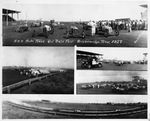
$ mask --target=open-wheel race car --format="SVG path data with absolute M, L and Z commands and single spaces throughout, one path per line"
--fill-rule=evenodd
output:
M 89 69 L 94 67 L 98 67 L 101 68 L 102 66 L 102 62 L 101 61 L 97 61 L 99 60 L 95 57 L 92 57 L 87 59 L 83 61 L 82 62 L 81 67 L 84 68 L 89 68 Z
M 113 64 L 114 62 L 115 66 L 122 66 L 124 64 L 123 61 L 114 61 Z
M 42 35 L 46 37 L 47 39 L 49 36 L 49 35 L 54 33 L 54 28 L 52 26 L 48 25 L 42 25 L 44 26 L 37 27 L 33 29 L 32 36 L 33 37 L 40 35 Z
M 91 29 L 91 25 L 90 25 L 87 23 L 82 23 L 83 27 L 84 30 L 88 30 Z
M 31 27 L 40 27 L 41 26 L 41 22 L 32 22 L 31 25 Z
M 20 32 L 21 33 L 29 30 L 29 27 L 26 25 L 20 25 L 12 28 L 12 32 Z
M 71 29 L 70 30 L 66 30 L 66 32 L 64 38 L 85 38 L 85 34 L 84 29 L 81 33 L 79 30 L 76 26 L 71 26 Z
M 102 26 L 97 26 L 96 29 L 96 34 L 102 34 L 106 37 L 111 36 L 118 36 L 119 34 L 119 29 L 115 29 L 113 30 L 111 26 L 107 26 L 106 25 Z

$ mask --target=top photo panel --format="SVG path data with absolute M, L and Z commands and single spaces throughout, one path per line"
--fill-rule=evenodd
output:
M 64 3 L 51 3 L 47 4 L 43 3 L 42 4 L 36 3 L 18 3 L 20 2 L 3 3 L 2 8 L 2 34 L 3 46 L 76 46 L 83 46 L 92 47 L 90 46 L 99 47 L 147 47 L 148 29 L 148 1 L 129 1 L 102 1 L 97 4 L 93 2 L 92 4 L 86 3 Z

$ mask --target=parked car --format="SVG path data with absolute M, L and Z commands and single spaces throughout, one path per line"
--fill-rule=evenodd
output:
M 119 34 L 119 30 L 118 29 L 114 30 L 113 31 L 112 27 L 108 26 L 97 26 L 96 29 L 96 34 L 102 34 L 106 37 L 111 36 L 118 36 Z M 110 30 L 111 30 L 111 31 L 110 32 Z
M 66 30 L 66 32 L 64 38 L 85 38 L 85 34 L 84 31 L 80 32 L 78 28 L 75 26 L 71 26 L 71 29 L 70 30 Z
M 81 67 L 84 68 L 90 68 L 88 69 L 95 67 L 100 67 L 101 69 L 102 65 L 102 62 L 101 61 L 97 61 L 99 60 L 95 57 L 90 57 L 92 58 L 88 58 L 87 60 L 82 61 Z
M 32 36 L 33 37 L 40 35 L 45 36 L 47 39 L 49 36 L 49 35 L 54 33 L 54 28 L 52 26 L 48 25 L 44 25 L 44 26 L 37 27 L 33 29 Z
M 13 27 L 12 32 L 20 32 L 21 33 L 29 30 L 29 27 L 26 25 L 20 25 L 16 27 Z

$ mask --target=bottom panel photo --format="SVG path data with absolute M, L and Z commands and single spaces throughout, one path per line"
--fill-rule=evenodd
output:
M 123 95 L 117 96 L 64 96 L 50 96 L 26 95 L 22 96 L 22 95 L 18 96 L 12 95 L 5 95 L 5 97 L 3 97 L 2 106 L 2 119 L 147 119 L 147 96 L 133 96 L 128 95 L 124 96 Z

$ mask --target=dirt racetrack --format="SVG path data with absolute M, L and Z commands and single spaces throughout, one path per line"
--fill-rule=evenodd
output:
M 114 36 L 104 37 L 104 35 L 98 35 L 98 34 L 93 37 L 92 38 L 90 30 L 85 30 L 85 33 L 86 35 L 84 39 L 80 37 L 74 38 L 69 38 L 69 39 L 63 34 L 66 32 L 66 28 L 71 29 L 69 28 L 73 25 L 78 27 L 79 28 L 79 32 L 80 34 L 83 30 L 83 26 L 80 24 L 79 24 L 72 22 L 64 22 L 65 28 L 64 29 L 60 29 L 57 25 L 54 29 L 54 34 L 50 35 L 48 39 L 43 36 L 32 37 L 32 32 L 34 28 L 29 28 L 29 31 L 24 32 L 22 33 L 12 32 L 12 28 L 15 26 L 3 26 L 3 45 L 6 46 L 75 46 L 73 45 L 82 46 L 88 46 L 107 47 L 147 47 L 147 31 L 143 30 L 139 30 L 133 31 L 130 33 L 127 32 L 127 30 L 121 30 L 119 36 Z M 43 22 L 46 24 L 47 24 L 47 22 Z

